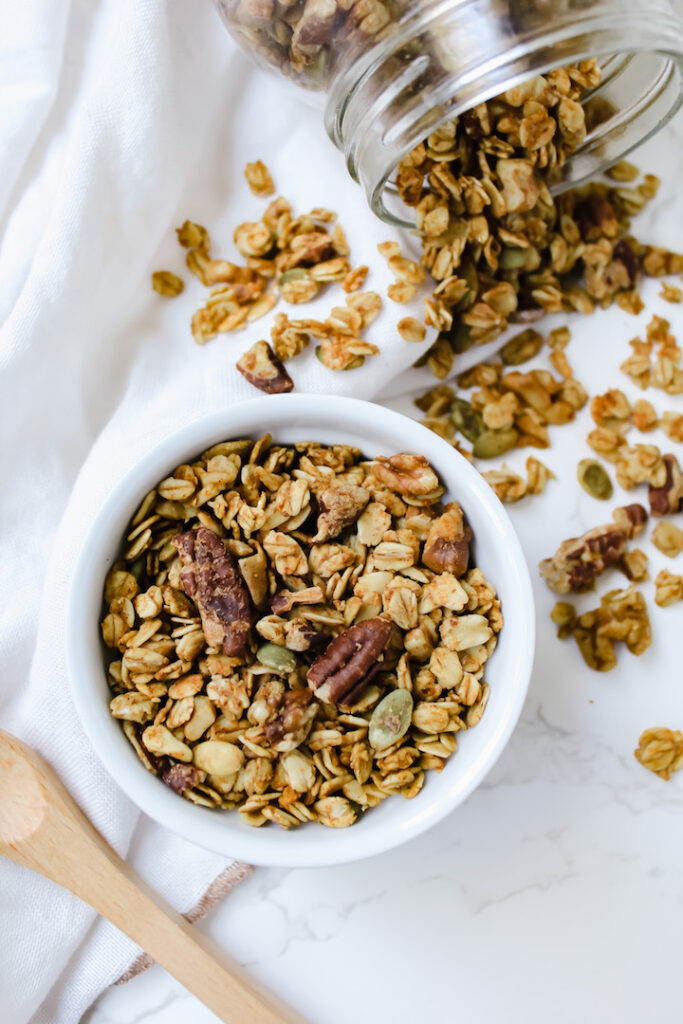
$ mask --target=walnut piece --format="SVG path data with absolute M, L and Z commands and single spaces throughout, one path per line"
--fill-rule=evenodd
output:
M 307 674 L 309 685 L 314 691 L 318 699 L 328 703 L 346 705 L 351 705 L 382 665 L 382 654 L 392 634 L 392 624 L 388 619 L 376 617 L 355 624 L 335 638 L 323 653 L 314 661 Z
M 473 535 L 470 526 L 465 523 L 461 506 L 454 502 L 446 504 L 444 513 L 435 520 L 428 533 L 422 556 L 422 563 L 436 573 L 449 572 L 458 577 L 463 576 L 467 569 L 469 561 L 469 545 Z
M 295 386 L 283 364 L 266 341 L 261 340 L 255 343 L 236 363 L 236 367 L 249 383 L 268 394 L 291 392 Z
M 396 491 L 400 494 L 420 496 L 428 494 L 435 490 L 440 485 L 437 477 L 425 456 L 399 453 L 388 458 L 380 456 L 376 460 L 372 467 L 372 474 L 387 487 Z
M 185 764 L 178 762 L 174 762 L 161 773 L 161 777 L 164 782 L 177 793 L 181 794 L 197 785 L 204 777 L 202 772 L 193 765 Z
M 175 536 L 172 541 L 179 553 L 183 567 L 180 572 L 180 582 L 185 593 L 195 601 L 201 616 L 202 626 L 207 643 L 212 646 L 221 646 L 226 655 L 235 655 L 244 648 L 250 631 L 251 615 L 249 595 L 234 558 L 223 541 L 212 531 L 203 526 Z
M 317 711 L 317 707 L 309 690 L 302 688 L 286 691 L 281 697 L 268 698 L 269 717 L 264 726 L 264 730 L 267 741 L 278 752 L 287 752 L 295 749 L 306 739 Z
M 312 539 L 311 543 L 317 544 L 325 542 L 336 537 L 348 526 L 356 520 L 370 500 L 370 493 L 366 488 L 348 484 L 342 486 L 325 488 L 318 496 L 319 512 L 317 523 L 317 533 Z

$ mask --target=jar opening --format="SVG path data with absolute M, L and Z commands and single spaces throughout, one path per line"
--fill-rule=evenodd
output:
M 344 150 L 349 171 L 362 186 L 372 210 L 383 220 L 404 227 L 414 227 L 413 212 L 402 203 L 393 181 L 398 163 L 419 143 L 446 122 L 534 76 L 571 63 L 596 58 L 602 71 L 601 83 L 585 96 L 583 103 L 589 133 L 569 158 L 552 190 L 556 192 L 581 184 L 616 162 L 662 127 L 678 110 L 683 99 L 683 31 L 677 21 L 667 27 L 652 20 L 649 11 L 616 29 L 613 23 L 591 25 L 590 18 L 585 19 L 579 36 L 574 24 L 560 31 L 538 33 L 505 50 L 492 32 L 484 45 L 478 36 L 474 56 L 463 51 L 462 25 L 443 24 L 444 10 L 440 9 L 432 20 L 410 36 L 407 25 L 400 40 L 393 39 L 388 53 L 368 55 L 362 66 L 347 70 L 332 86 L 326 110 L 326 127 L 334 142 Z M 415 47 L 415 57 L 410 57 L 410 45 Z M 629 42 L 622 50 L 615 43 Z

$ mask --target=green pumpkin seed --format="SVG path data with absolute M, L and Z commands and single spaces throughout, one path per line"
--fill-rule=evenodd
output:
M 278 286 L 282 286 L 294 281 L 306 279 L 310 278 L 310 275 L 305 268 L 293 268 L 283 273 L 278 279 Z
M 144 554 L 136 559 L 129 567 L 128 571 L 133 575 L 139 585 L 145 573 L 146 565 L 146 555 Z
M 502 455 L 514 446 L 519 436 L 518 431 L 514 428 L 496 431 L 492 430 L 486 430 L 474 441 L 472 452 L 475 458 L 487 459 Z
M 259 662 L 273 671 L 279 673 L 288 673 L 294 670 L 297 664 L 296 657 L 293 653 L 286 648 L 272 643 L 267 643 L 258 649 L 256 656 Z
M 455 353 L 462 353 L 466 351 L 474 345 L 474 340 L 471 336 L 470 327 L 460 322 L 454 326 L 447 336 L 452 348 Z M 463 298 L 460 305 L 464 302 Z
M 478 411 L 474 410 L 470 403 L 463 399 L 459 398 L 455 398 L 451 404 L 450 411 L 450 416 L 454 425 L 459 432 L 470 441 L 474 442 L 486 429 L 482 415 Z
M 501 357 L 504 365 L 518 365 L 527 361 L 537 354 L 542 347 L 544 342 L 542 335 L 534 329 L 528 328 L 509 340 L 501 349 Z
M 526 261 L 526 257 L 525 250 L 521 248 L 511 247 L 504 247 L 500 253 L 498 263 L 501 270 L 510 270 L 519 269 L 523 267 Z
M 592 458 L 585 458 L 578 463 L 577 470 L 577 479 L 584 490 L 593 497 L 599 500 L 607 500 L 611 498 L 613 493 L 613 484 L 607 472 L 600 462 Z
M 413 708 L 413 699 L 411 693 L 405 689 L 395 689 L 387 694 L 376 707 L 370 719 L 368 736 L 371 747 L 375 750 L 382 750 L 392 745 L 406 733 L 411 723 Z

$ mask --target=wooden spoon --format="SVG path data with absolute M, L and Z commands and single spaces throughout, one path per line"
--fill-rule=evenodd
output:
M 205 1004 L 223 1021 L 232 1024 L 304 1024 L 303 1019 L 276 1001 L 274 997 L 249 979 L 241 967 L 228 959 L 139 879 L 93 828 L 51 769 L 31 749 L 0 729 L 0 854 L 53 880 L 79 897 L 118 927 Z

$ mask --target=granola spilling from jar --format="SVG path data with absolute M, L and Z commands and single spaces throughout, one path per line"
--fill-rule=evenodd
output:
M 624 163 L 612 169 L 613 184 L 594 183 L 554 196 L 550 191 L 567 159 L 586 137 L 591 112 L 585 97 L 600 82 L 600 71 L 593 59 L 529 79 L 448 122 L 419 144 L 399 165 L 395 184 L 404 203 L 413 209 L 422 244 L 422 265 L 438 283 L 425 302 L 425 320 L 440 329 L 439 338 L 417 364 L 426 363 L 441 379 L 449 374 L 456 354 L 496 338 L 511 324 L 533 320 L 547 312 L 590 312 L 616 301 L 631 313 L 643 308 L 635 290 L 640 274 L 660 276 L 683 271 L 683 256 L 637 242 L 630 234 L 630 220 L 656 193 L 660 180 L 649 174 L 637 185 L 638 170 Z
M 472 532 L 457 502 L 444 502 L 444 488 L 424 456 L 402 453 L 370 460 L 349 445 L 279 444 L 266 437 L 220 443 L 175 470 L 146 495 L 128 528 L 120 557 L 106 577 L 101 631 L 109 656 L 110 708 L 145 767 L 186 799 L 209 808 L 237 809 L 243 822 L 257 827 L 272 821 L 287 829 L 312 821 L 344 828 L 390 795 L 417 796 L 430 769 L 440 771 L 457 746 L 457 733 L 479 723 L 489 696 L 484 671 L 503 623 L 499 598 L 471 557 Z

